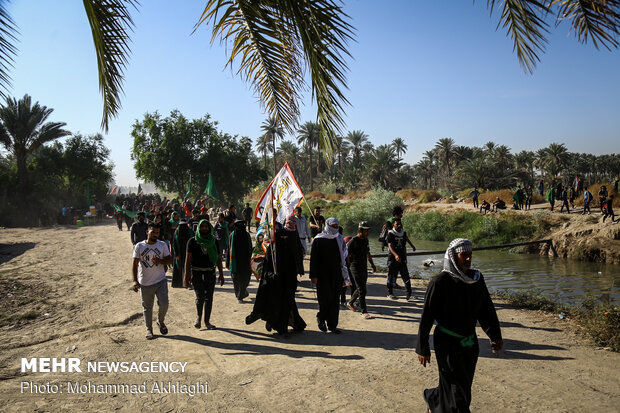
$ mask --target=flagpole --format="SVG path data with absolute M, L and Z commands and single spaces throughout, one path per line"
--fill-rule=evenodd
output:
M 302 198 L 306 205 L 309 210 L 310 214 L 310 216 L 314 222 L 315 225 L 318 225 L 310 207 L 302 192 Z
M 275 211 L 273 205 L 273 186 L 271 186 L 270 197 L 271 195 L 271 206 L 272 212 L 271 221 L 273 236 L 273 240 L 271 244 L 272 246 L 271 252 L 272 256 L 272 260 L 274 269 L 274 274 L 277 274 L 276 250 L 276 238 L 275 215 Z

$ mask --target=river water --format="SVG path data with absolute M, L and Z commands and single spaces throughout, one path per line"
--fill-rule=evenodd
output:
M 584 297 L 591 295 L 597 299 L 620 304 L 620 266 L 609 264 L 585 262 L 561 258 L 553 258 L 530 254 L 519 254 L 496 250 L 473 251 L 472 267 L 481 271 L 490 290 L 538 290 L 555 301 L 566 303 L 580 303 Z M 441 270 L 444 254 L 425 256 L 408 256 L 408 267 L 411 274 L 417 273 L 421 278 L 430 278 Z M 447 248 L 447 243 L 419 240 L 412 240 L 418 251 L 441 250 Z M 376 235 L 372 234 L 370 238 L 371 254 L 381 253 L 381 248 Z M 387 258 L 375 258 L 375 264 L 387 266 Z M 422 264 L 428 260 L 433 260 L 435 265 L 427 268 Z

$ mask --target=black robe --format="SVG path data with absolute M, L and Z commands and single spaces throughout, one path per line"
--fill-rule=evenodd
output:
M 319 323 L 326 322 L 328 328 L 332 330 L 337 328 L 339 315 L 340 301 L 339 301 L 341 289 L 344 283 L 342 274 L 341 259 L 340 252 L 337 239 L 319 238 L 315 238 L 312 243 L 310 261 L 310 279 L 317 278 L 317 296 L 319 304 L 319 311 L 317 314 L 317 319 Z
M 442 272 L 431 280 L 427 290 L 419 328 L 416 351 L 419 355 L 430 356 L 429 334 L 434 322 L 438 324 L 434 332 L 434 346 L 439 372 L 439 387 L 424 390 L 424 397 L 432 412 L 468 412 L 471 401 L 471 390 L 479 349 L 475 328 L 477 321 L 492 341 L 500 340 L 502 336 L 496 312 L 482 274 L 476 283 L 468 284 L 456 279 L 446 272 Z M 442 328 L 463 337 L 471 337 L 474 342 L 469 346 L 463 346 L 461 338 L 442 331 Z M 469 270 L 467 274 L 473 276 L 473 270 Z
M 297 286 L 297 256 L 302 254 L 300 242 L 296 231 L 277 230 L 276 235 L 275 255 L 276 261 L 277 273 L 274 273 L 274 266 L 272 252 L 273 245 L 269 245 L 266 252 L 265 259 L 262 269 L 262 274 L 252 313 L 246 319 L 246 323 L 250 324 L 260 318 L 265 321 L 268 331 L 272 328 L 281 334 L 285 334 L 291 325 L 295 331 L 305 330 L 306 324 L 300 315 L 295 300 L 295 293 Z
M 183 287 L 183 282 L 185 265 L 187 246 L 188 240 L 194 236 L 194 234 L 187 224 L 179 224 L 175 231 L 171 245 L 172 247 L 172 254 L 174 258 L 173 265 L 172 287 Z
M 245 228 L 241 228 L 237 227 L 231 235 L 230 244 L 230 249 L 231 258 L 230 271 L 233 282 L 235 294 L 238 300 L 248 297 L 249 294 L 247 290 L 252 272 L 250 267 L 252 249 L 251 240 L 249 235 Z

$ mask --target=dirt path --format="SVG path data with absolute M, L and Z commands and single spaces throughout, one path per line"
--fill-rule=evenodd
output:
M 261 321 L 247 327 L 243 322 L 252 304 L 237 304 L 227 272 L 225 285 L 216 289 L 212 322 L 219 327 L 216 331 L 196 330 L 192 325 L 194 314 L 193 292 L 183 289 L 170 289 L 169 336 L 145 341 L 139 296 L 130 290 L 131 247 L 128 231 L 119 232 L 113 224 L 92 227 L 44 229 L 4 229 L 0 234 L 0 275 L 4 326 L 0 327 L 0 411 L 82 411 L 109 410 L 270 412 L 277 411 L 423 411 L 422 389 L 436 385 L 438 374 L 434 359 L 430 368 L 418 365 L 414 350 L 422 300 L 407 304 L 402 297 L 395 302 L 385 298 L 384 277 L 370 276 L 368 305 L 375 318 L 369 321 L 350 311 L 341 311 L 342 336 L 321 333 L 314 322 L 317 305 L 309 281 L 302 280 L 296 299 L 309 329 L 288 339 L 280 339 L 265 330 Z M 499 359 L 493 356 L 484 333 L 480 330 L 481 352 L 473 389 L 472 411 L 606 411 L 620 411 L 620 354 L 596 349 L 573 333 L 567 322 L 539 313 L 513 309 L 500 303 L 496 305 L 506 341 L 506 350 Z M 145 361 L 188 362 L 185 373 L 20 373 L 21 357 L 78 357 L 84 367 L 88 361 Z M 147 394 L 67 394 L 67 381 L 98 384 L 147 384 Z M 150 393 L 152 383 L 158 381 L 185 384 L 208 383 L 208 392 L 195 395 Z M 58 384 L 63 394 L 36 394 L 21 390 L 22 382 L 38 385 Z M 425 288 L 420 280 L 414 292 L 421 298 Z M 257 284 L 253 280 L 250 291 L 253 299 Z

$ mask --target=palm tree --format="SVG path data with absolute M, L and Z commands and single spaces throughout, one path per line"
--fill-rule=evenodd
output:
M 30 95 L 26 95 L 18 101 L 14 98 L 7 98 L 5 105 L 0 107 L 0 143 L 11 153 L 15 156 L 17 168 L 18 183 L 22 193 L 28 190 L 27 171 L 27 160 L 33 152 L 46 143 L 70 134 L 67 130 L 62 129 L 66 124 L 62 122 L 45 122 L 54 110 L 41 105 L 37 102 L 32 104 Z
M 273 147 L 269 139 L 265 139 L 265 135 L 261 135 L 261 136 L 257 138 L 256 148 L 258 152 L 262 153 L 263 154 L 264 162 L 264 169 L 267 170 L 267 152 L 273 151 Z
M 368 136 L 363 131 L 359 130 L 355 130 L 347 134 L 346 139 L 350 142 L 351 146 L 352 154 L 352 159 L 353 167 L 357 169 L 361 168 L 362 157 L 364 150 L 364 146 L 370 143 Z
M 265 140 L 271 140 L 272 146 L 274 169 L 274 175 L 278 173 L 277 164 L 275 150 L 276 147 L 275 142 L 277 138 L 281 138 L 284 136 L 284 132 L 280 124 L 274 117 L 270 117 L 261 125 L 261 129 L 264 133 L 263 136 Z
M 292 132 L 299 116 L 299 99 L 306 88 L 305 75 L 309 72 L 312 94 L 316 99 L 318 120 L 321 127 L 321 143 L 327 158 L 333 148 L 333 137 L 343 124 L 343 106 L 349 104 L 345 96 L 347 66 L 344 59 L 350 56 L 347 47 L 354 30 L 339 0 L 265 0 L 241 1 L 207 0 L 204 10 L 196 26 L 213 23 L 211 43 L 218 38 L 232 45 L 227 63 L 231 68 L 237 59 L 240 67 L 236 72 L 252 85 L 270 116 L 276 119 Z M 556 14 L 556 23 L 567 20 L 580 43 L 592 42 L 596 48 L 618 49 L 619 44 L 618 1 L 589 1 L 573 0 L 557 1 L 523 0 L 501 2 L 502 8 L 498 27 L 503 27 L 511 38 L 519 61 L 524 70 L 531 73 L 540 59 L 538 54 L 545 49 L 548 16 Z M 90 24 L 98 65 L 100 89 L 104 100 L 102 128 L 107 131 L 109 120 L 118 115 L 125 68 L 128 62 L 130 35 L 134 25 L 129 10 L 138 6 L 137 0 L 84 0 L 83 4 Z M 16 54 L 15 45 L 17 28 L 7 11 L 4 2 L 0 2 L 0 95 L 10 84 L 9 69 Z M 487 5 L 493 15 L 497 0 L 488 0 Z
M 495 149 L 497 145 L 494 142 L 490 141 L 483 146 L 483 149 L 486 155 L 490 157 L 492 157 L 494 153 Z
M 370 176 L 373 182 L 375 182 L 383 188 L 388 189 L 391 187 L 390 182 L 390 178 L 394 176 L 394 171 L 400 168 L 401 164 L 399 160 L 396 160 L 394 148 L 390 145 L 381 145 L 375 149 L 372 154 L 372 162 L 370 170 Z
M 339 135 L 335 137 L 335 148 L 338 159 L 338 166 L 341 172 L 344 170 L 344 162 L 349 154 L 350 148 L 349 143 L 341 136 Z
M 452 176 L 451 167 L 455 153 L 454 151 L 455 149 L 454 140 L 451 138 L 442 138 L 435 144 L 435 149 L 440 160 L 447 171 L 447 180 Z
M 401 162 L 402 161 L 401 154 L 403 154 L 407 151 L 408 147 L 405 142 L 403 138 L 398 137 L 393 140 L 392 145 L 393 148 L 396 153 L 399 162 Z
M 313 186 L 313 175 L 312 171 L 313 167 L 312 162 L 312 152 L 314 147 L 318 146 L 320 137 L 320 128 L 319 124 L 314 122 L 308 121 L 303 124 L 298 130 L 298 134 L 297 139 L 298 143 L 306 147 L 308 153 L 309 161 L 310 188 L 312 192 Z
M 295 170 L 296 168 L 300 153 L 299 154 L 299 149 L 293 142 L 289 140 L 285 140 L 280 143 L 280 146 L 278 151 L 284 162 L 288 162 L 292 169 Z
M 536 160 L 536 154 L 532 151 L 528 151 L 524 150 L 514 155 L 514 159 L 517 166 L 519 168 L 526 172 L 532 180 L 534 177 L 534 168 Z
M 544 154 L 543 163 L 545 169 L 552 177 L 556 177 L 566 168 L 568 159 L 568 152 L 564 144 L 555 143 L 551 143 L 545 150 Z
M 490 181 L 493 176 L 492 169 L 485 158 L 475 158 L 462 161 L 457 170 L 456 175 L 459 179 L 466 187 L 489 188 Z
M 509 148 L 505 145 L 499 145 L 493 150 L 492 158 L 496 165 L 501 171 L 505 171 L 509 169 L 512 164 L 512 155 Z

